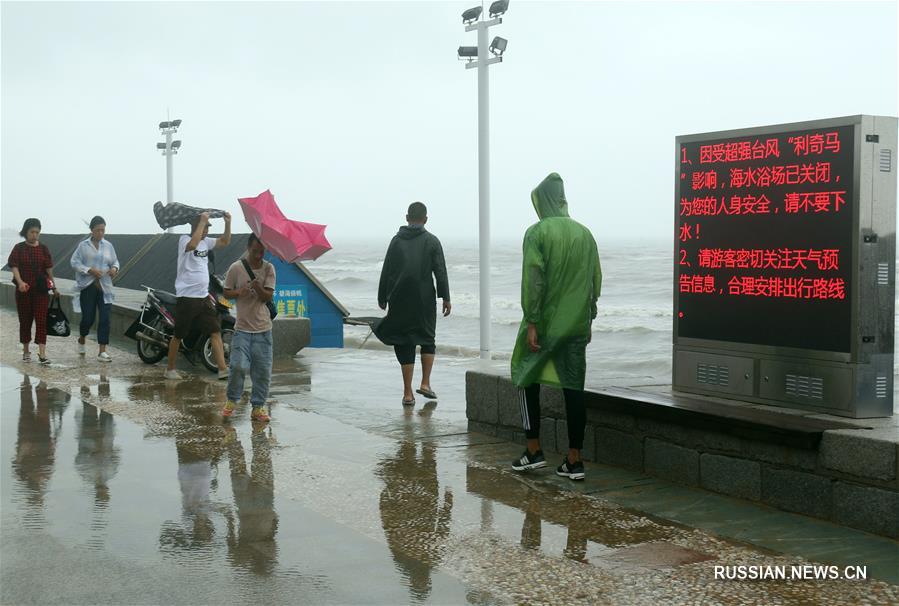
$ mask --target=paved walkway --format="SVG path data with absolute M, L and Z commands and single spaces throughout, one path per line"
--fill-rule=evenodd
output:
M 441 399 L 436 405 L 419 401 L 412 411 L 400 407 L 399 370 L 390 352 L 306 349 L 299 358 L 276 363 L 270 427 L 253 426 L 246 404 L 228 424 L 219 417 L 225 386 L 203 370 L 184 367 L 187 381 L 163 382 L 163 367 L 142 365 L 127 341 L 114 346 L 111 366 L 75 353 L 75 340 L 50 339 L 51 368 L 20 362 L 13 330 L 6 329 L 0 341 L 0 455 L 2 555 L 0 562 L 0 603 L 233 604 L 274 603 L 355 604 L 733 604 L 899 604 L 899 543 L 601 465 L 587 465 L 588 481 L 577 485 L 546 470 L 520 476 L 507 468 L 522 446 L 466 432 L 463 373 L 479 361 L 438 358 L 433 384 Z M 868 580 L 715 580 L 715 566 L 796 566 L 811 563 L 834 563 L 840 576 L 848 565 L 868 566 Z M 0 310 L 3 326 L 16 326 L 11 310 Z

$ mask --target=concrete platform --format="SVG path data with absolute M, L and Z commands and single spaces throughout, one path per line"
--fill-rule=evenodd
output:
M 276 361 L 269 426 L 250 423 L 246 403 L 228 423 L 221 419 L 225 385 L 202 372 L 181 381 L 162 381 L 160 368 L 146 366 L 114 342 L 111 366 L 77 355 L 73 339 L 50 339 L 51 367 L 23 363 L 17 358 L 14 330 L 0 332 L 0 552 L 0 603 L 203 604 L 629 604 L 896 603 L 899 599 L 899 543 L 887 538 L 604 464 L 587 464 L 588 481 L 576 484 L 545 469 L 529 474 L 514 474 L 508 467 L 523 445 L 466 430 L 465 372 L 501 369 L 472 359 L 438 357 L 432 384 L 440 400 L 403 409 L 398 367 L 392 353 L 354 350 L 304 350 L 299 357 Z M 833 580 L 728 581 L 715 578 L 715 566 L 747 564 L 792 567 L 813 563 L 835 565 L 841 578 Z M 867 581 L 851 580 L 844 575 L 847 566 L 866 566 Z M 3 325 L 16 322 L 9 310 L 0 310 Z

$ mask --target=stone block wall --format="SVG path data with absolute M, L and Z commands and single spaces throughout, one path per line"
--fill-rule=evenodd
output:
M 810 450 L 699 429 L 683 424 L 605 410 L 595 404 L 603 395 L 588 392 L 584 456 L 586 460 L 627 468 L 663 479 L 820 518 L 877 534 L 899 539 L 899 426 L 886 426 L 875 429 L 845 429 L 825 431 L 817 449 Z M 466 374 L 466 394 L 469 429 L 524 444 L 517 391 L 507 377 L 471 371 Z M 561 453 L 567 450 L 567 427 L 561 390 L 542 386 L 541 391 L 541 445 L 544 451 Z

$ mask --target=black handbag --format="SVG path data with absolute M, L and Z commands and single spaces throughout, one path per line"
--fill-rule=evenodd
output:
M 277 309 L 273 301 L 269 300 L 265 304 L 268 309 L 270 315 L 270 319 L 274 320 L 278 313 Z M 242 258 L 241 261 L 245 269 L 251 280 L 251 281 L 257 279 L 254 273 L 246 260 Z
M 71 333 L 69 322 L 61 307 L 60 297 L 56 296 L 52 299 L 47 311 L 47 335 L 58 337 L 69 337 Z

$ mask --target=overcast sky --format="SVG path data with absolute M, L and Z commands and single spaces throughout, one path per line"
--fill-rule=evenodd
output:
M 403 221 L 406 205 L 417 199 L 429 205 L 431 230 L 445 238 L 476 236 L 478 215 L 477 76 L 455 57 L 458 45 L 476 45 L 476 34 L 465 32 L 459 15 L 479 2 L 418 2 L 2 3 L 2 224 L 17 229 L 28 215 L 41 218 L 46 232 L 77 233 L 94 213 L 106 216 L 109 232 L 157 232 L 151 204 L 165 197 L 165 161 L 155 150 L 160 120 L 182 118 L 182 151 L 174 160 L 175 201 L 239 211 L 237 199 L 271 189 L 288 217 L 330 225 L 327 233 L 335 244 L 361 236 L 387 238 Z M 675 135 L 859 114 L 897 115 L 897 11 L 895 2 L 512 2 L 502 24 L 489 32 L 509 40 L 504 62 L 490 68 L 493 233 L 499 238 L 518 238 L 535 219 L 528 193 L 548 172 L 558 171 L 565 181 L 572 216 L 603 237 L 668 237 L 673 227 Z M 248 231 L 238 215 L 235 230 Z

